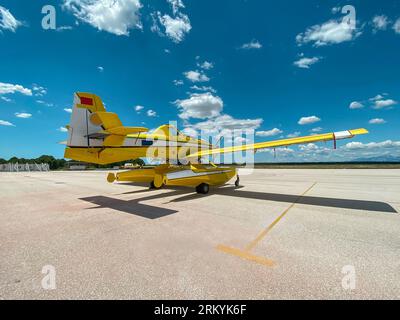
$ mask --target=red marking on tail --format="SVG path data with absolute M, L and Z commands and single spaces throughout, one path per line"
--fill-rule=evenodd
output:
M 89 105 L 91 106 L 95 105 L 93 103 L 93 99 L 91 98 L 84 97 L 80 97 L 81 103 L 81 104 L 85 105 Z

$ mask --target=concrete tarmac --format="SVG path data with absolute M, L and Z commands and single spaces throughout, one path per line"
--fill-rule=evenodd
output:
M 241 177 L 242 188 L 235 189 L 233 185 L 211 190 L 209 195 L 196 195 L 192 189 L 176 188 L 149 191 L 146 187 L 125 183 L 107 184 L 105 172 L 0 173 L 0 299 L 379 299 L 400 299 L 400 170 L 257 170 L 253 174 Z

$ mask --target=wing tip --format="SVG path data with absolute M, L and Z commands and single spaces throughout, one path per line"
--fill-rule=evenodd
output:
M 355 136 L 355 135 L 359 135 L 368 134 L 369 132 L 368 130 L 364 128 L 359 128 L 361 129 L 350 130 L 350 133 Z

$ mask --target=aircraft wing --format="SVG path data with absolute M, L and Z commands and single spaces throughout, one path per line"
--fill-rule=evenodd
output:
M 334 141 L 346 139 L 350 139 L 358 135 L 366 134 L 369 132 L 365 129 L 354 129 L 356 130 L 351 130 L 339 132 L 322 134 L 309 136 L 292 138 L 280 140 L 264 142 L 253 144 L 214 149 L 204 150 L 191 154 L 186 157 L 188 159 L 198 158 L 211 155 L 219 154 L 232 153 L 246 151 L 255 151 L 261 149 L 273 148 L 280 147 L 284 147 L 292 145 L 297 145 L 317 142 L 326 141 Z

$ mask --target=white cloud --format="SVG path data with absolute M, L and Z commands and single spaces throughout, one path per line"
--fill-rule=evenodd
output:
M 301 132 L 295 132 L 293 133 L 289 134 L 288 133 L 287 138 L 295 138 L 300 136 L 301 134 Z
M 14 32 L 15 32 L 18 27 L 22 25 L 22 22 L 18 21 L 11 13 L 9 10 L 4 7 L 0 6 L 0 31 L 3 30 L 8 30 Z
M 175 86 L 182 86 L 184 84 L 183 80 L 174 80 L 173 82 Z
M 260 131 L 256 132 L 256 136 L 265 137 L 269 137 L 278 135 L 283 133 L 283 131 L 277 128 L 272 129 L 267 131 Z
M 217 96 L 215 96 L 208 92 L 209 93 L 195 94 L 191 94 L 190 98 L 183 100 L 178 100 L 174 102 L 181 112 L 179 116 L 180 118 L 185 119 L 195 118 L 196 119 L 203 119 L 215 117 L 219 116 L 222 111 L 223 107 L 223 102 L 221 98 Z
M 383 15 L 377 15 L 372 19 L 372 23 L 374 31 L 375 32 L 382 30 L 386 30 L 389 23 L 390 22 L 387 16 Z
M 64 108 L 64 111 L 68 113 L 72 113 L 72 109 L 70 108 Z
M 206 61 L 202 62 L 204 63 L 198 63 L 198 66 L 203 69 L 208 70 L 212 69 L 214 66 L 214 64 L 210 62 Z
M 369 99 L 369 101 L 374 101 L 381 100 L 385 98 L 384 96 L 387 96 L 387 94 L 379 94 L 374 97 Z
M 180 9 L 183 8 L 185 8 L 185 5 L 184 5 L 182 0 L 167 0 L 167 1 L 172 7 L 174 15 L 178 14 Z
M 63 8 L 64 8 L 73 13 L 75 17 L 82 21 L 91 25 L 101 31 L 105 31 L 120 36 L 120 35 L 129 36 L 129 30 L 135 28 L 142 29 L 139 12 L 142 6 L 139 0 L 64 0 Z
M 152 110 L 148 110 L 147 112 L 147 116 L 152 117 L 156 117 L 157 115 L 157 113 L 156 112 Z
M 393 30 L 398 34 L 400 34 L 400 18 L 398 19 L 397 19 L 393 26 Z
M 12 99 L 8 98 L 4 96 L 1 96 L 0 99 L 6 102 L 12 102 Z
M 300 68 L 309 69 L 311 65 L 315 64 L 315 63 L 319 62 L 320 58 L 316 57 L 310 58 L 304 57 L 302 58 L 301 58 L 297 61 L 294 62 L 294 66 L 295 65 Z
M 374 109 L 382 109 L 390 107 L 397 104 L 399 102 L 392 100 L 394 99 L 385 99 L 381 100 L 376 100 L 375 102 Z
M 360 142 L 351 142 L 345 145 L 344 148 L 352 150 L 367 149 L 387 148 L 389 148 L 400 147 L 400 141 L 396 141 L 388 140 L 387 141 L 379 142 L 380 143 L 374 142 L 364 144 Z
M 340 13 L 339 12 L 343 9 L 341 7 L 337 6 L 338 7 L 333 7 L 331 10 L 332 14 Z
M 197 138 L 199 135 L 198 131 L 191 127 L 187 127 L 185 128 L 181 131 L 183 134 L 188 136 Z
M 190 127 L 196 130 L 201 131 L 208 133 L 222 134 L 225 131 L 240 130 L 249 131 L 258 129 L 261 125 L 263 121 L 262 119 L 236 119 L 229 115 L 220 115 L 215 118 L 189 126 Z
M 162 15 L 158 11 L 158 19 L 160 23 L 164 26 L 166 36 L 176 43 L 183 41 L 186 34 L 189 33 L 192 28 L 188 16 L 184 14 L 178 13 L 178 16 L 172 17 L 166 14 Z M 151 30 L 159 32 L 158 26 L 154 25 Z
M 311 132 L 316 133 L 322 132 L 323 130 L 323 128 L 321 127 L 315 127 L 317 128 L 313 128 L 311 131 Z
M 369 122 L 369 124 L 384 124 L 387 122 L 383 119 L 379 118 L 374 118 L 376 119 L 371 119 Z
M 68 129 L 64 127 L 59 127 L 57 130 L 61 132 L 68 132 Z
M 40 104 L 44 105 L 48 107 L 53 107 L 54 105 L 54 104 L 46 102 L 42 100 L 36 100 L 37 103 Z
M 99 72 L 104 72 L 104 67 L 100 66 L 97 67 L 97 68 Z
M 143 106 L 138 105 L 136 106 L 135 107 L 135 111 L 138 112 L 142 111 L 144 108 Z
M 190 89 L 199 91 L 208 92 L 216 93 L 217 91 L 213 88 L 210 86 L 202 86 L 200 87 L 196 85 L 195 85 L 191 87 L 190 88 Z
M 15 126 L 15 125 L 8 121 L 2 120 L 0 120 L 0 125 L 3 126 Z
M 258 41 L 256 40 L 252 40 L 251 42 L 243 44 L 240 48 L 243 49 L 247 50 L 252 49 L 260 49 L 262 48 L 262 44 Z
M 32 90 L 33 90 L 35 96 L 43 96 L 47 94 L 47 89 L 43 87 L 36 84 L 33 84 Z
M 61 27 L 57 27 L 56 30 L 56 31 L 60 32 L 68 30 L 72 30 L 74 28 L 71 26 L 59 26 Z
M 312 143 L 305 145 L 300 145 L 299 148 L 301 151 L 309 152 L 311 151 L 315 151 L 319 149 L 319 148 L 316 144 Z
M 32 116 L 32 114 L 28 113 L 17 113 L 19 112 L 15 113 L 15 115 L 16 117 L 25 119 L 33 117 Z
M 32 96 L 32 90 L 27 88 L 24 88 L 22 85 L 5 83 L 0 82 L 0 94 L 13 94 L 17 92 L 28 96 Z
M 364 108 L 364 105 L 361 103 L 357 101 L 355 101 L 351 103 L 349 107 L 351 109 L 359 109 Z
M 306 125 L 315 123 L 321 121 L 321 119 L 315 116 L 310 116 L 308 117 L 302 117 L 298 122 L 299 125 Z
M 187 71 L 189 72 L 185 72 L 184 74 L 187 79 L 193 82 L 207 82 L 210 80 L 204 73 L 197 71 Z
M 343 21 L 337 20 L 331 20 L 319 25 L 315 25 L 309 28 L 303 33 L 298 34 L 296 38 L 296 42 L 300 45 L 308 43 L 314 43 L 314 46 L 318 47 L 327 45 L 336 44 L 343 43 L 341 42 L 351 41 L 358 37 L 362 33 L 347 23 Z

